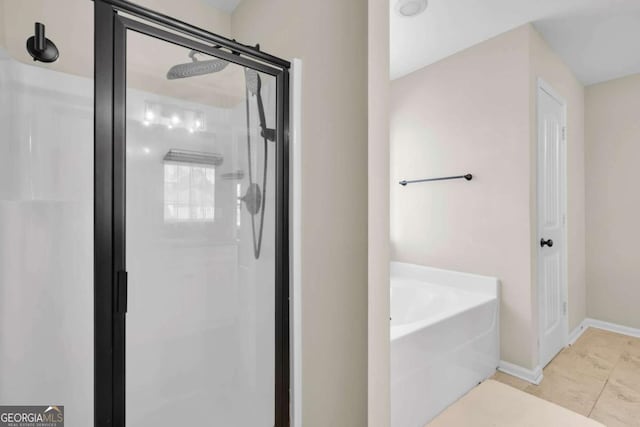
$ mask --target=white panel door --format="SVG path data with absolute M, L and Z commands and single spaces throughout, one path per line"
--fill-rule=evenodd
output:
M 565 125 L 565 104 L 548 88 L 541 84 L 538 89 L 538 242 L 538 277 L 540 366 L 547 365 L 566 344 L 567 336 L 565 280 L 565 243 L 564 239 L 565 215 L 565 151 L 564 147 L 566 130 Z

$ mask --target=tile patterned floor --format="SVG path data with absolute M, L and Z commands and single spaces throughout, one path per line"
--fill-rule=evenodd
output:
M 544 370 L 544 380 L 537 386 L 500 372 L 495 373 L 494 379 L 594 419 L 610 427 L 640 427 L 640 339 L 589 327 L 575 343 L 558 354 Z
M 486 380 L 440 414 L 425 427 L 604 427 L 603 424 L 555 404 L 549 402 L 497 381 L 493 380 Z

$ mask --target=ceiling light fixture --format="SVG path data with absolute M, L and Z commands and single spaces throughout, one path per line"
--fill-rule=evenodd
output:
M 418 15 L 426 10 L 428 4 L 428 0 L 398 0 L 396 4 L 396 10 L 401 16 L 406 17 L 412 17 Z
M 139 121 L 146 127 L 159 125 L 166 126 L 167 129 L 183 129 L 189 133 L 202 132 L 206 130 L 206 116 L 203 111 L 184 109 L 176 105 L 165 104 L 153 101 L 145 101 L 144 112 L 143 116 Z

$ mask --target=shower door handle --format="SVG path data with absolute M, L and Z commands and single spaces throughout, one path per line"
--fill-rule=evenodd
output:
M 542 247 L 546 246 L 545 245 L 552 248 L 554 243 L 552 239 L 545 240 L 544 238 L 541 238 L 540 242 L 540 246 Z
M 115 305 L 116 312 L 118 313 L 127 314 L 128 286 L 128 275 L 126 271 L 120 271 L 117 272 L 116 282 Z

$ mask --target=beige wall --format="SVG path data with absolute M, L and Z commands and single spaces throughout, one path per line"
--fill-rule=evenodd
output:
M 0 0 L 4 7 L 4 19 L 0 24 L 4 32 L 6 49 L 13 58 L 26 63 L 55 70 L 88 77 L 93 75 L 93 3 L 80 0 L 60 0 L 56 1 L 42 0 L 27 0 L 23 1 L 5 0 Z M 26 41 L 34 32 L 34 25 L 36 21 L 44 23 L 46 27 L 46 37 L 54 41 L 60 52 L 60 57 L 55 63 L 45 64 L 34 62 L 27 52 L 25 46 Z
M 93 29 L 94 25 L 93 2 L 86 0 L 0 0 L 0 4 L 4 9 L 4 19 L 0 21 L 0 34 L 4 32 L 6 48 L 13 58 L 26 63 L 68 73 L 92 78 L 94 70 L 93 53 Z M 230 36 L 231 19 L 229 14 L 209 6 L 201 0 L 137 0 L 135 3 L 175 17 L 224 36 Z M 46 36 L 55 42 L 60 51 L 60 57 L 55 63 L 45 64 L 34 62 L 25 49 L 26 39 L 33 34 L 35 20 L 46 24 Z
M 367 424 L 367 83 L 367 0 L 245 0 L 232 16 L 233 37 L 246 43 L 260 43 L 264 50 L 286 58 L 302 58 L 302 255 L 302 419 L 304 427 L 359 427 Z
M 391 259 L 499 277 L 502 283 L 501 346 L 502 359 L 529 368 L 533 367 L 532 352 L 532 327 L 529 186 L 530 169 L 529 66 L 528 46 L 530 34 L 528 27 L 520 27 L 392 82 L 391 125 Z M 472 172 L 474 180 L 425 183 L 401 187 L 397 182 L 404 179 L 457 175 Z
M 231 36 L 231 17 L 229 13 L 212 7 L 209 2 L 202 0 L 135 0 L 134 3 L 151 9 L 175 18 L 217 34 L 227 37 Z
M 391 112 L 391 233 L 392 259 L 500 277 L 502 285 L 501 340 L 501 359 L 531 369 L 537 366 L 538 308 L 536 286 L 537 257 L 536 168 L 537 127 L 536 122 L 536 94 L 537 78 L 542 77 L 567 99 L 569 136 L 568 163 L 568 267 L 570 328 L 577 326 L 585 317 L 584 192 L 584 98 L 582 86 L 531 25 L 526 25 L 496 37 L 393 82 Z M 401 179 L 456 175 L 468 172 L 474 174 L 473 181 L 436 182 L 402 187 L 396 183 Z
M 388 427 L 390 423 L 390 336 L 389 247 L 389 104 L 390 92 L 389 69 L 389 6 L 387 0 L 369 0 L 368 81 L 368 150 L 369 209 L 368 252 L 369 303 L 368 376 L 368 427 Z
M 586 121 L 587 219 L 587 313 L 589 317 L 640 329 L 640 272 L 638 268 L 640 233 L 638 222 L 640 215 L 640 192 L 637 188 L 637 173 L 640 156 L 640 74 L 586 87 Z
M 0 2 L 0 47 L 5 47 L 5 34 L 4 36 L 5 30 L 5 25 L 4 5 L 4 1 Z
M 541 78 L 553 88 L 567 103 L 567 252 L 568 300 L 569 332 L 578 327 L 586 315 L 586 288 L 585 231 L 585 164 L 584 117 L 584 88 L 572 72 L 532 26 L 529 26 L 531 36 L 530 40 L 531 58 L 531 94 L 532 152 L 531 178 L 532 188 L 532 249 L 532 283 L 536 283 L 538 241 L 536 212 L 537 136 L 536 116 L 537 106 L 537 79 Z M 533 312 L 537 314 L 537 293 L 532 298 Z

